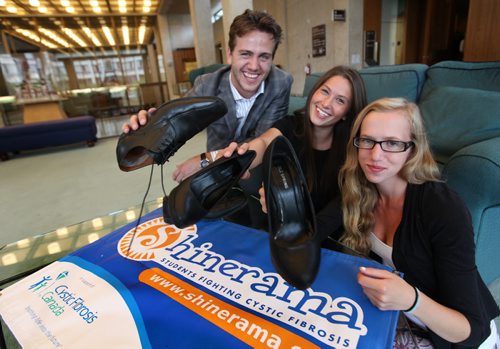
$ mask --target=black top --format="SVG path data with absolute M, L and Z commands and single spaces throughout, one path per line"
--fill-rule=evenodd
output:
M 456 310 L 465 315 L 471 325 L 471 336 L 459 344 L 451 344 L 432 332 L 431 335 L 435 348 L 451 348 L 476 347 L 490 335 L 490 321 L 500 314 L 499 308 L 480 276 L 475 263 L 475 251 L 474 236 L 470 214 L 460 197 L 445 184 L 440 182 L 429 182 L 421 185 L 409 184 L 407 188 L 402 219 L 394 238 L 392 258 L 397 270 L 403 272 L 405 280 L 439 303 Z M 329 226 L 328 231 L 335 230 L 341 222 L 341 216 L 338 204 L 331 203 L 318 217 L 318 230 L 323 226 Z
M 305 176 L 307 177 L 307 169 L 304 151 L 305 148 L 303 130 L 304 130 L 304 115 L 290 115 L 278 121 L 272 127 L 277 129 L 290 141 L 299 160 Z M 315 186 L 313 188 L 310 193 L 316 213 L 320 211 L 326 206 L 328 202 L 332 200 L 334 193 L 339 193 L 337 177 L 329 182 L 329 186 L 333 187 L 325 191 L 325 188 L 319 189 L 318 183 L 321 183 L 321 179 L 329 157 L 329 150 L 314 150 L 313 153 L 316 170 Z

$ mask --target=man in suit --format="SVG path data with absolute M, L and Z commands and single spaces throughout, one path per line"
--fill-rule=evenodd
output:
M 287 114 L 290 91 L 293 80 L 292 76 L 273 65 L 273 58 L 281 40 L 282 30 L 273 17 L 264 12 L 248 10 L 236 17 L 230 27 L 228 47 L 226 53 L 229 66 L 224 67 L 215 72 L 203 75 L 197 78 L 192 89 L 185 96 L 218 96 L 226 102 L 229 112 L 224 116 L 207 127 L 207 153 L 196 155 L 177 166 L 173 173 L 173 179 L 179 182 L 215 160 L 217 150 L 224 148 L 234 141 L 239 143 L 258 136 L 268 129 L 279 119 Z M 147 122 L 148 112 L 153 113 L 154 109 L 148 111 L 142 110 L 136 115 L 131 116 L 129 123 L 122 126 L 125 133 L 136 129 Z

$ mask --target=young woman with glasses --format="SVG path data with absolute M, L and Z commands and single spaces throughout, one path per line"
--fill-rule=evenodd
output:
M 475 250 L 472 224 L 469 212 L 460 197 L 441 180 L 438 168 L 430 151 L 419 109 L 415 104 L 399 98 L 387 98 L 370 103 L 355 119 L 352 129 L 345 164 L 340 171 L 339 180 L 341 188 L 344 232 L 339 240 L 353 249 L 366 255 L 374 253 L 385 263 L 402 272 L 403 276 L 373 268 L 361 268 L 358 275 L 358 282 L 371 302 L 381 310 L 401 310 L 415 324 L 428 335 L 434 348 L 458 348 L 467 347 L 494 348 L 499 339 L 493 319 L 500 314 L 499 308 L 479 275 L 475 262 Z

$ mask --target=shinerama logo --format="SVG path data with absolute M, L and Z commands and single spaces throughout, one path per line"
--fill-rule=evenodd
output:
M 118 245 L 118 252 L 123 256 L 129 259 L 140 261 L 154 260 L 156 256 L 154 252 L 161 250 L 177 241 L 182 233 L 196 233 L 196 225 L 190 226 L 184 229 L 180 229 L 173 225 L 169 225 L 165 224 L 163 217 L 159 217 L 140 224 L 136 229 L 134 228 L 128 231 L 121 239 Z

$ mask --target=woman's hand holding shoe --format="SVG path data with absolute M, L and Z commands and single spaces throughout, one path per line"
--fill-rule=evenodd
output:
M 227 158 L 231 157 L 235 151 L 236 151 L 238 155 L 242 155 L 246 153 L 250 148 L 250 145 L 247 143 L 243 143 L 239 145 L 235 142 L 231 142 L 228 147 L 218 152 L 218 153 Z M 244 180 L 250 178 L 250 174 L 249 170 L 246 170 L 244 174 L 240 178 Z M 253 168 L 256 166 L 255 161 L 251 164 L 249 169 Z
M 265 194 L 265 190 L 263 186 L 259 188 L 259 203 L 260 201 L 262 211 L 267 214 L 267 208 Z

